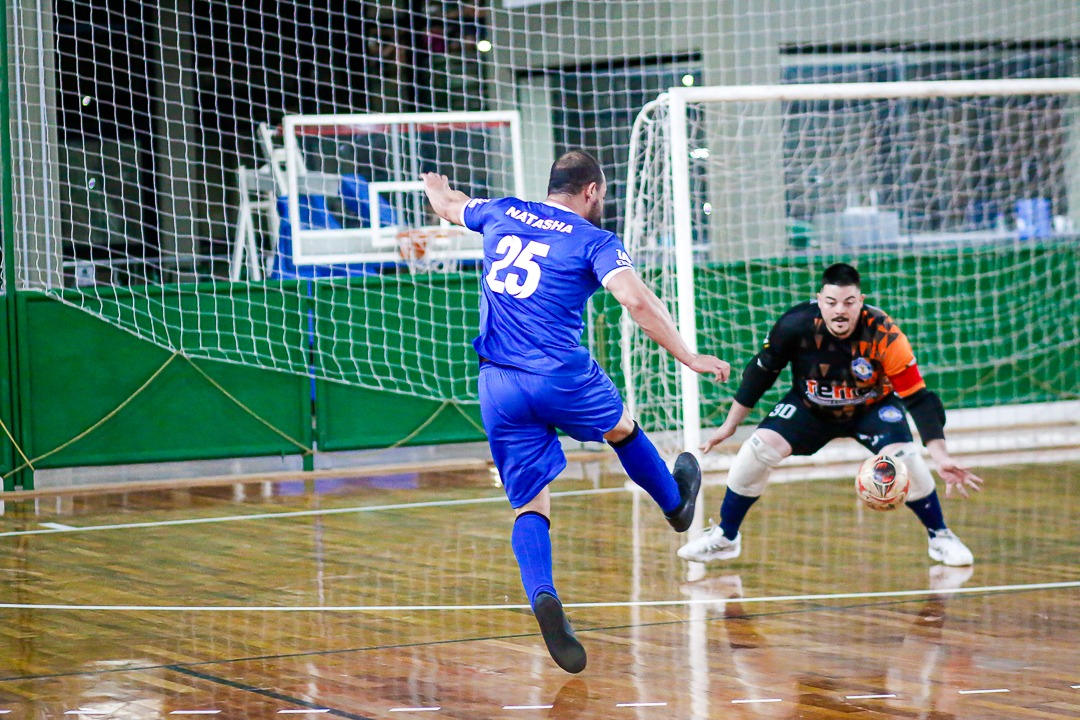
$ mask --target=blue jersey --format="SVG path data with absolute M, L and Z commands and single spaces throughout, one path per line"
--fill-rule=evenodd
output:
M 469 229 L 482 233 L 484 250 L 480 334 L 472 344 L 480 356 L 498 364 L 548 376 L 572 375 L 588 371 L 592 361 L 587 349 L 580 344 L 585 304 L 593 293 L 619 272 L 633 269 L 633 263 L 615 234 L 600 229 L 567 208 L 547 203 L 535 203 L 509 197 L 495 200 L 472 199 L 463 210 L 462 221 Z

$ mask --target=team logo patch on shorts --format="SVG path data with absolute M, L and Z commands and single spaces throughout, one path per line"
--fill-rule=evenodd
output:
M 858 357 L 852 361 L 851 366 L 853 374 L 860 380 L 865 381 L 871 379 L 874 373 L 873 367 L 869 360 L 863 357 Z
M 887 405 L 880 408 L 878 412 L 879 418 L 885 422 L 894 423 L 901 422 L 904 418 L 904 414 L 902 410 L 892 405 Z

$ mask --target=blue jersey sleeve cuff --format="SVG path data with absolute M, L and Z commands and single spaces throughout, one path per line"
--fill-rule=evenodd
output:
M 632 267 L 624 266 L 611 269 L 601 280 L 601 285 L 606 288 L 610 280 L 616 275 L 622 272 L 634 270 Z

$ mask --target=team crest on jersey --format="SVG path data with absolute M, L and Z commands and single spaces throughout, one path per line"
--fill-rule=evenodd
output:
M 873 367 L 869 360 L 863 357 L 858 357 L 853 360 L 851 364 L 852 371 L 856 378 L 862 381 L 870 380 L 873 377 L 874 371 Z
M 623 250 L 618 250 L 616 264 L 621 267 L 633 267 L 633 262 L 629 256 L 628 253 Z
M 901 421 L 905 418 L 902 410 L 892 405 L 885 405 L 879 409 L 878 414 L 880 419 L 885 422 L 892 423 L 896 423 Z

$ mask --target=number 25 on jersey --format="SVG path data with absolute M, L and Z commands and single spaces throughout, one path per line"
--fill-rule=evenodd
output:
M 532 258 L 537 257 L 547 257 L 551 246 L 533 240 L 522 248 L 522 239 L 513 235 L 506 235 L 500 240 L 496 249 L 496 254 L 502 256 L 492 263 L 485 280 L 494 293 L 506 293 L 518 299 L 527 298 L 535 292 L 541 279 L 541 268 Z M 519 272 L 511 271 L 506 273 L 501 280 L 498 276 L 505 268 L 516 268 L 524 271 L 524 280 Z

